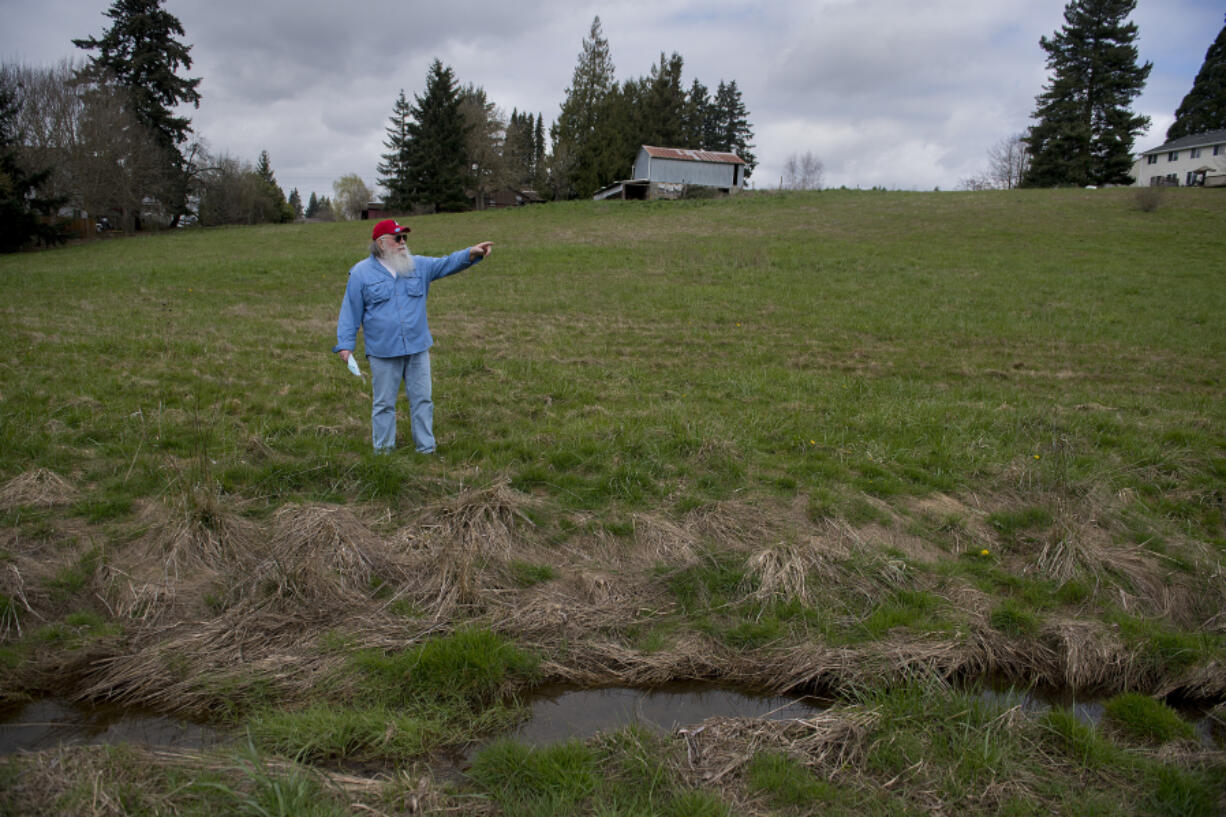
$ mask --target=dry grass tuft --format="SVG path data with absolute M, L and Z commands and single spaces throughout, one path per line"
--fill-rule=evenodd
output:
M 873 710 L 848 708 L 841 711 L 827 711 L 802 719 L 770 720 L 747 718 L 711 718 L 696 726 L 677 730 L 676 736 L 685 742 L 687 764 L 677 771 L 682 775 L 705 785 L 718 785 L 737 776 L 740 770 L 760 751 L 783 752 L 811 769 L 828 774 L 840 769 L 859 767 L 863 762 L 868 740 L 879 717 Z
M 748 574 L 755 579 L 757 588 L 753 595 L 763 600 L 777 599 L 798 601 L 808 606 L 816 604 L 821 586 L 839 581 L 842 573 L 835 559 L 847 555 L 839 547 L 827 548 L 818 539 L 802 543 L 782 543 L 751 555 L 746 564 Z
M 426 509 L 420 522 L 424 528 L 432 528 L 435 536 L 464 546 L 479 543 L 487 549 L 510 553 L 523 538 L 521 531 L 524 527 L 533 528 L 534 524 L 523 510 L 536 504 L 533 498 L 515 491 L 503 481 L 485 488 L 464 491 L 452 499 Z
M 764 542 L 777 537 L 779 518 L 764 507 L 746 503 L 729 501 L 715 503 L 690 511 L 684 518 L 685 527 L 699 536 L 709 538 L 722 547 L 760 547 Z
M 305 696 L 325 678 L 333 680 L 346 659 L 342 653 L 320 649 L 319 638 L 343 624 L 352 648 L 402 649 L 420 636 L 419 632 L 406 630 L 402 623 L 394 624 L 368 603 L 365 609 L 344 611 L 302 604 L 286 611 L 266 602 L 241 603 L 210 619 L 199 621 L 173 621 L 137 634 L 127 651 L 93 659 L 76 678 L 64 678 L 65 688 L 53 691 L 82 701 L 111 702 L 204 718 L 230 717 L 252 700 L 267 700 L 271 694 L 287 705 Z
M 1135 680 L 1131 662 L 1121 640 L 1095 621 L 1064 620 L 1048 624 L 1044 631 L 1045 639 L 1053 643 L 1058 662 L 1051 680 L 1055 685 L 1076 690 L 1112 688 L 1128 688 Z
M 226 753 L 181 751 L 127 746 L 119 753 L 106 746 L 62 746 L 54 749 L 12 757 L 10 768 L 18 771 L 2 802 L 17 813 L 33 815 L 61 815 L 70 804 L 73 814 L 82 817 L 124 817 L 133 813 L 176 814 L 201 808 L 201 792 L 179 782 L 207 772 L 225 782 L 220 784 L 237 795 L 249 793 L 254 771 L 273 779 L 292 774 L 303 774 L 304 767 L 289 761 L 267 758 L 253 760 Z M 385 774 L 369 777 L 311 768 L 308 773 L 324 783 L 329 796 L 346 803 L 353 814 L 384 814 L 365 802 L 382 805 L 389 781 Z M 438 788 L 427 775 L 413 781 L 408 768 L 399 772 L 397 782 L 407 814 L 432 813 L 442 798 Z M 239 807 L 239 803 L 219 797 L 210 801 L 217 807 Z
M 200 614 L 204 607 L 204 599 L 227 573 L 244 574 L 253 561 L 252 552 L 261 538 L 259 526 L 239 514 L 235 504 L 224 500 L 215 490 L 195 489 L 182 494 L 170 508 L 158 503 L 148 503 L 141 509 L 140 518 L 148 532 L 136 545 L 108 560 L 101 569 L 100 576 L 105 600 L 117 616 L 152 624 L 173 616 Z
M 701 553 L 701 546 L 695 533 L 691 528 L 680 525 L 661 515 L 638 513 L 633 515 L 634 535 L 639 552 L 649 564 L 661 563 L 678 567 L 698 563 Z
M 1125 609 L 1142 609 L 1150 613 L 1170 614 L 1175 602 L 1164 572 L 1154 555 L 1140 546 L 1127 547 L 1114 544 L 1108 532 L 1091 523 L 1082 523 L 1062 518 L 1055 527 L 1059 534 L 1045 542 L 1034 562 L 1034 568 L 1040 575 L 1061 583 L 1080 577 L 1088 578 L 1099 591 L 1109 590 Z
M 6 639 L 14 631 L 19 638 L 22 634 L 21 620 L 30 615 L 41 618 L 31 604 L 27 597 L 26 581 L 15 559 L 0 569 L 0 592 L 9 600 L 0 614 L 0 639 Z M 26 564 L 27 572 L 32 565 Z M 0 701 L 5 696 L 0 692 Z
M 392 555 L 382 541 L 345 506 L 287 505 L 274 514 L 272 535 L 266 546 L 258 550 L 258 560 L 250 570 L 248 579 L 237 586 L 240 598 L 259 605 L 280 608 L 308 607 L 314 610 L 358 610 L 370 605 L 372 593 L 385 583 L 395 586 L 407 581 L 410 575 L 407 560 Z
M 533 544 L 530 531 L 536 527 L 523 510 L 536 503 L 532 498 L 511 489 L 504 483 L 498 483 L 483 489 L 466 491 L 451 500 L 426 509 L 421 518 L 421 548 L 415 551 L 413 577 L 410 587 L 415 596 L 437 621 L 446 617 L 459 606 L 480 609 L 484 603 L 481 596 L 482 589 L 497 587 L 508 572 L 507 563 Z
M 142 515 L 143 521 L 150 525 L 152 544 L 161 555 L 166 575 L 176 579 L 181 574 L 202 570 L 216 570 L 237 562 L 245 562 L 254 545 L 260 538 L 257 526 L 238 513 L 239 506 L 236 501 L 222 498 L 216 489 L 196 488 L 182 493 L 166 514 L 156 505 L 147 506 Z M 151 558 L 157 558 L 158 552 L 147 554 Z
M 0 508 L 9 509 L 21 506 L 48 507 L 69 503 L 79 495 L 77 489 L 65 479 L 54 472 L 44 468 L 40 468 L 25 472 L 9 480 L 0 490 Z

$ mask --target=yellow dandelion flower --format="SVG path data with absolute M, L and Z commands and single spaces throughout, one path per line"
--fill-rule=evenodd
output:
M 981 556 L 988 556 L 989 554 L 989 550 L 987 549 L 983 549 L 979 552 Z

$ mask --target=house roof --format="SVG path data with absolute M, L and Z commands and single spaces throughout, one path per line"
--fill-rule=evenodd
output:
M 642 145 L 641 149 L 647 152 L 650 157 L 667 159 L 726 164 L 746 164 L 743 160 L 734 153 L 696 150 L 680 148 L 668 148 Z
M 1218 129 L 1175 139 L 1160 146 L 1145 151 L 1140 155 L 1173 151 L 1188 148 L 1210 146 L 1215 144 L 1226 143 L 1226 129 Z

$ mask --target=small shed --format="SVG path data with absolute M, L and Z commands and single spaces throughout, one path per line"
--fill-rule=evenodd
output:
M 634 178 L 661 183 L 678 183 L 686 185 L 715 187 L 730 192 L 744 187 L 744 161 L 734 153 L 696 150 L 681 148 L 667 148 L 644 145 L 639 150 L 634 167 Z
M 617 182 L 598 192 L 593 198 L 675 198 L 681 195 L 686 187 L 707 187 L 730 193 L 743 189 L 745 184 L 745 162 L 734 153 L 642 145 L 638 152 L 631 179 Z

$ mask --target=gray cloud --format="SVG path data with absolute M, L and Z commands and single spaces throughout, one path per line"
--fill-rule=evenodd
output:
M 756 131 L 757 185 L 775 185 L 788 154 L 812 151 L 824 160 L 826 184 L 920 189 L 949 188 L 985 167 L 988 146 L 1025 128 L 1046 74 L 1038 39 L 1060 28 L 1065 0 L 785 0 L 770 3 L 734 0 L 631 0 L 603 7 L 599 3 L 529 0 L 517 3 L 465 0 L 439 4 L 265 0 L 166 1 L 166 8 L 182 21 L 194 61 L 190 75 L 203 77 L 201 108 L 189 112 L 196 130 L 213 148 L 251 161 L 267 149 L 281 185 L 330 195 L 333 179 L 356 171 L 373 186 L 391 108 L 401 88 L 410 96 L 422 92 L 429 63 L 436 57 L 454 69 L 461 83 L 481 85 L 500 109 L 542 113 L 547 125 L 556 116 L 593 16 L 600 14 L 619 80 L 646 75 L 662 51 L 684 56 L 686 86 L 696 77 L 713 90 L 721 80 L 737 80 Z M 1136 12 L 1142 58 L 1155 62 L 1147 90 L 1133 108 L 1154 118 L 1150 133 L 1138 140 L 1138 149 L 1159 144 L 1222 22 L 1220 0 L 1168 0 L 1162 3 L 1142 2 Z M 43 65 L 83 54 L 69 40 L 99 34 L 110 22 L 103 15 L 111 0 L 0 0 L 6 25 L 0 35 L 0 59 Z

